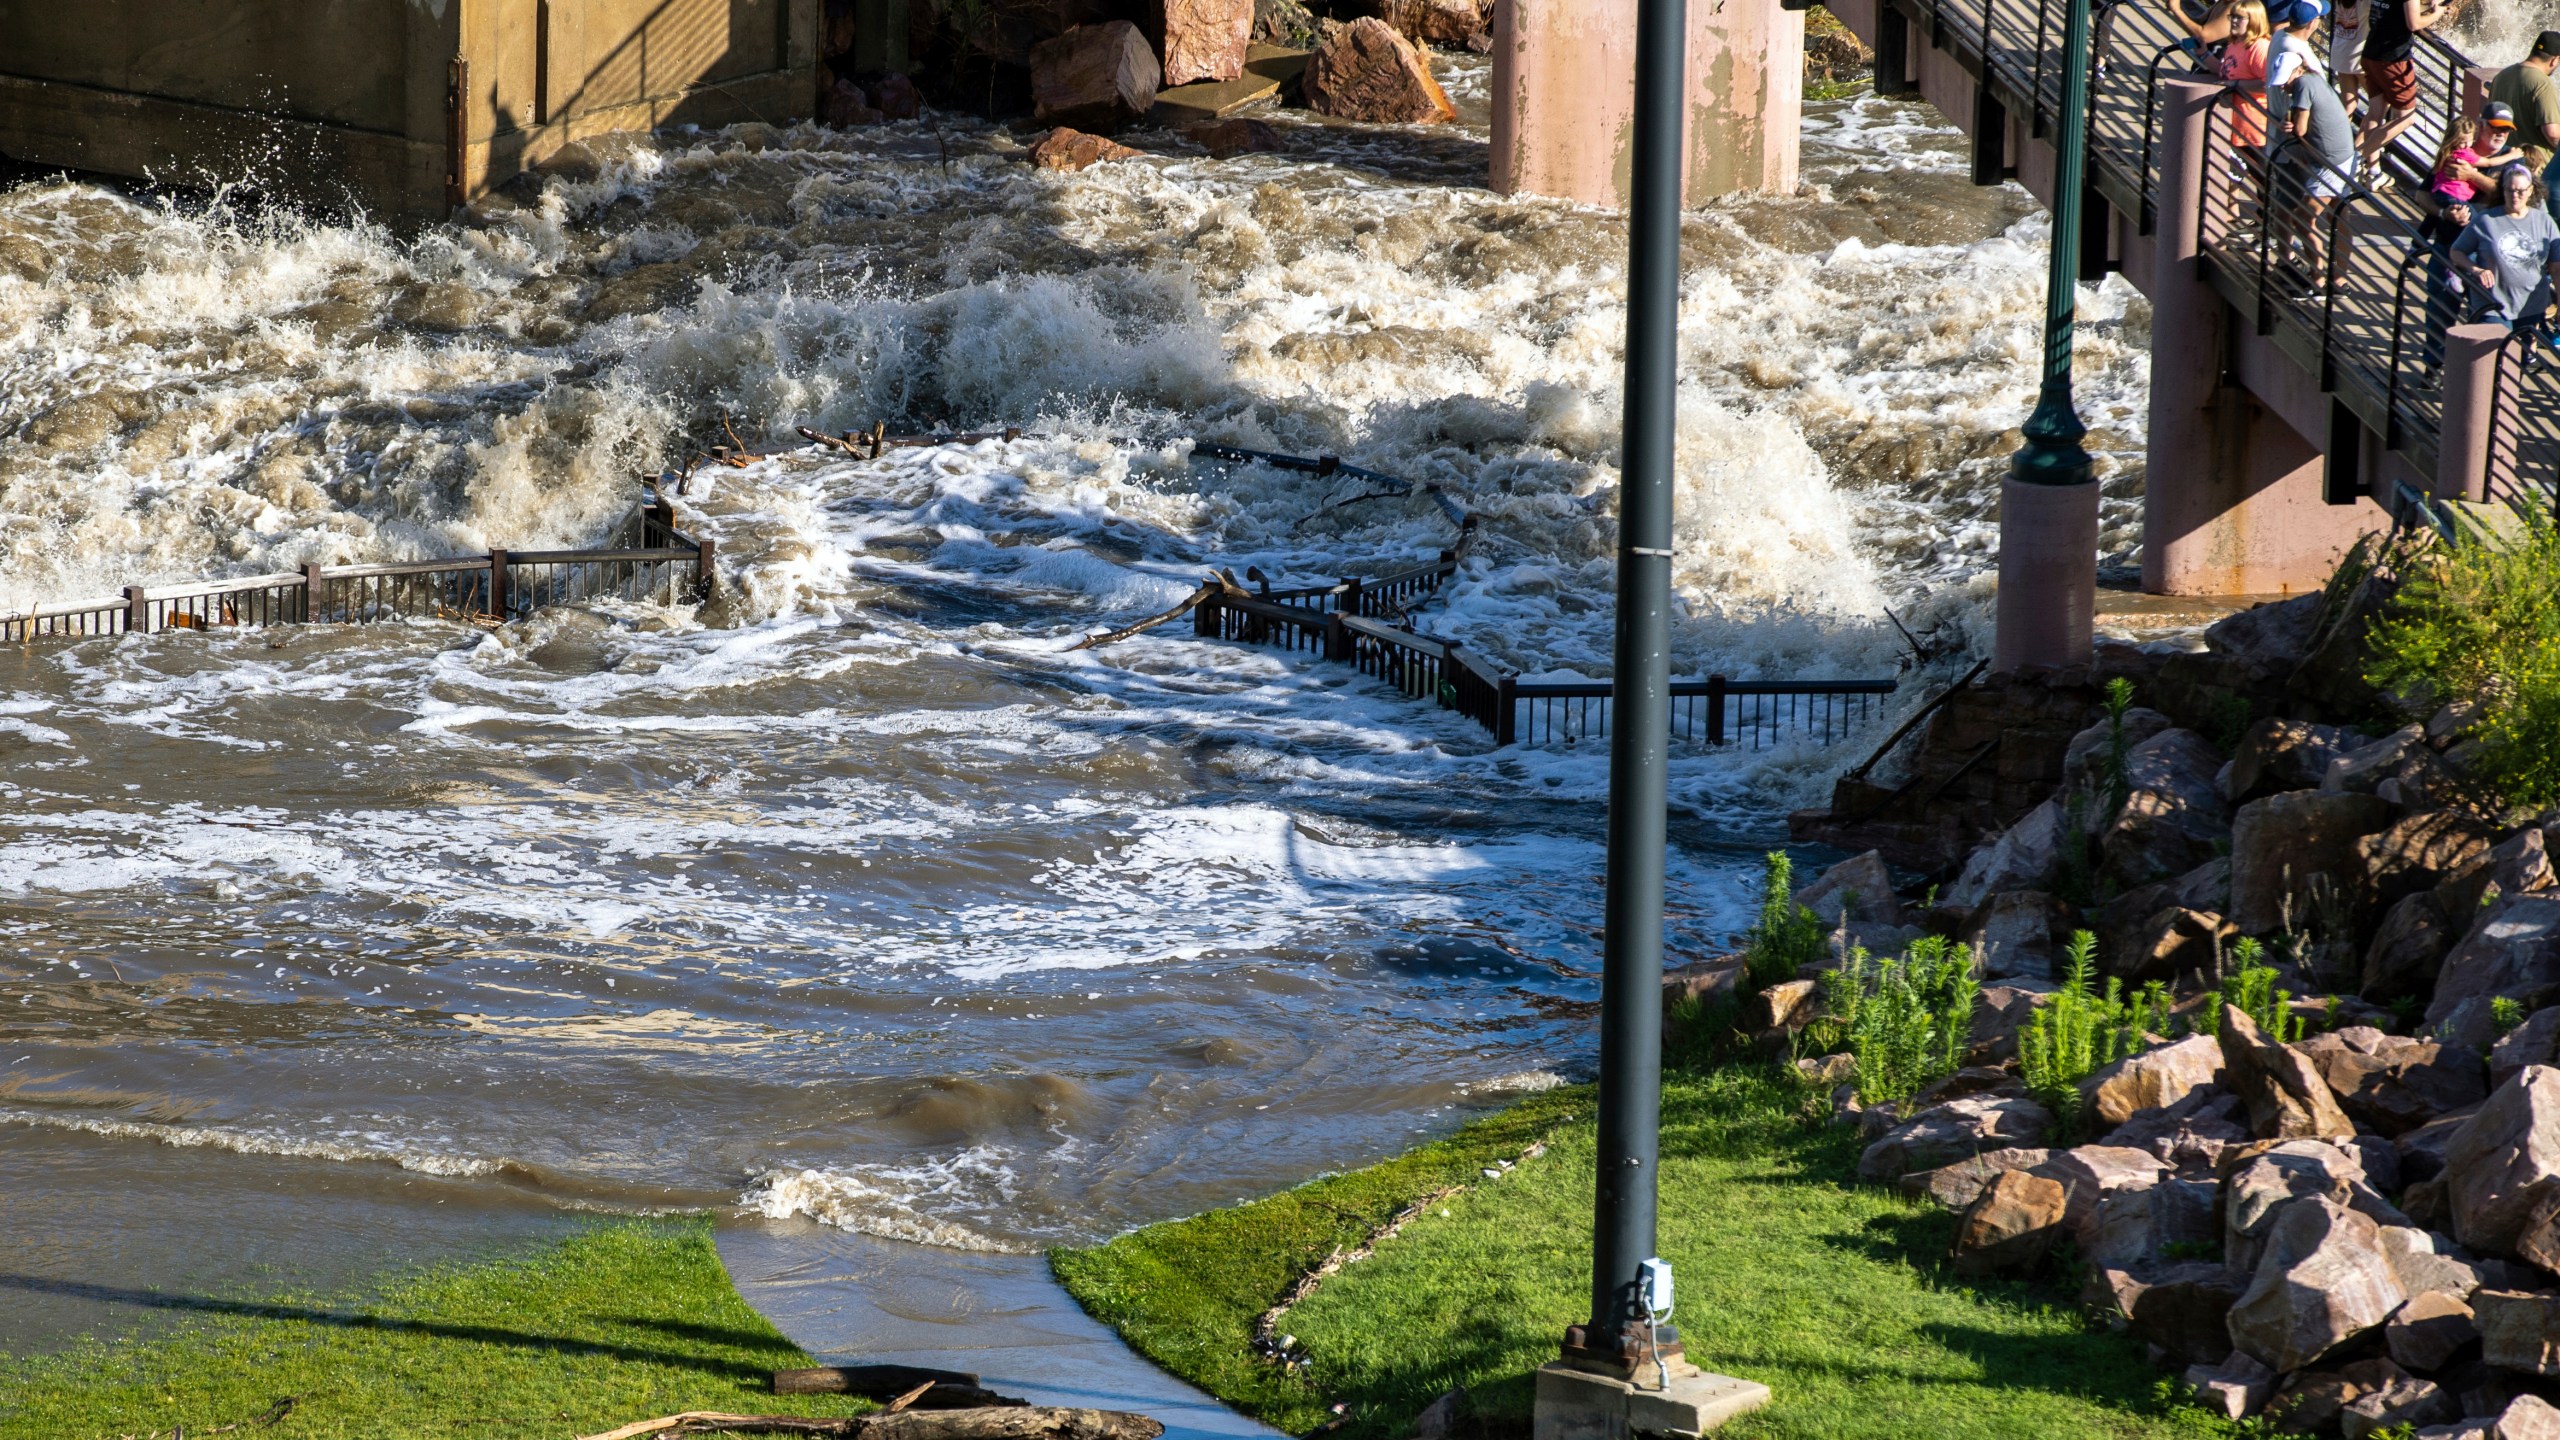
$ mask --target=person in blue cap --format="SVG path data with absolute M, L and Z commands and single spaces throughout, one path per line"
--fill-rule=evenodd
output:
M 2331 206 L 2353 189 L 2358 163 L 2355 128 L 2309 40 L 2323 13 L 2316 0 L 2293 0 L 2269 18 L 2278 24 L 2267 77 L 2271 208 L 2292 220 L 2314 292 L 2327 281 L 2328 259 L 2323 219 Z

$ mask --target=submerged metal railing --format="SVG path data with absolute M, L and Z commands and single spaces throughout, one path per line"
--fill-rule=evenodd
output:
M 675 529 L 672 505 L 650 485 L 621 530 L 632 546 L 589 550 L 521 551 L 403 563 L 338 566 L 307 565 L 298 571 L 177 585 L 127 587 L 120 598 L 40 607 L 0 617 L 0 644 L 289 624 L 369 624 L 421 619 L 496 620 L 520 618 L 541 609 L 607 598 L 672 603 L 709 598 L 715 583 L 715 542 L 694 540 Z

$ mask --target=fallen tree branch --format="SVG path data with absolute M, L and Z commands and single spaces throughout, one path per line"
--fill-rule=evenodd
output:
M 1020 1405 L 939 1411 L 915 1410 L 842 1418 L 738 1414 L 695 1410 L 635 1422 L 579 1440 L 637 1440 L 650 1435 L 750 1431 L 839 1437 L 843 1440 L 1159 1440 L 1163 1425 L 1147 1417 L 1126 1412 Z
M 1205 582 L 1192 594 L 1168 610 L 1114 630 L 1090 634 L 1067 648 L 1071 651 L 1094 648 L 1119 642 L 1186 614 L 1220 591 L 1220 582 Z

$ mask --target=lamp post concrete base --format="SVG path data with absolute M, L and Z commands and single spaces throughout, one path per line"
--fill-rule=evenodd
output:
M 1636 1435 L 1694 1436 L 1712 1430 L 1731 1418 L 1766 1406 L 1773 1397 L 1764 1384 L 1703 1371 L 1683 1359 L 1667 1360 L 1669 1386 L 1657 1389 L 1649 1369 L 1633 1381 L 1582 1367 L 1570 1361 L 1549 1362 L 1536 1373 L 1532 1440 L 1627 1440 Z
M 2007 478 L 2003 482 L 1994 671 L 2006 673 L 2026 668 L 2057 668 L 2088 663 L 2092 657 L 2099 486 L 2095 481 L 2070 485 L 2038 485 Z

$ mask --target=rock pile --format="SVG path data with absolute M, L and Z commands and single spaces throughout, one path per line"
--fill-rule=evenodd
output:
M 1842 815 L 1890 786 L 1847 780 L 1830 813 L 1798 817 L 1798 829 L 1880 843 L 1798 893 L 1847 939 L 1887 914 L 1886 861 L 1946 879 L 1926 928 L 1977 943 L 1985 978 L 1964 1085 L 1862 1112 L 1845 1093 L 1835 1107 L 1869 1134 L 1860 1173 L 1961 1212 L 1951 1265 L 1972 1275 L 2031 1268 L 2067 1252 L 2086 1266 L 2086 1297 L 2175 1368 L 2207 1407 L 2312 1434 L 2560 1438 L 2560 880 L 2551 861 L 2560 815 L 2513 814 L 2469 780 L 2466 706 L 2397 728 L 2359 678 L 2361 621 L 2378 603 L 2371 582 L 2342 598 L 2306 597 L 2244 612 L 2208 630 L 2202 649 L 2164 654 L 2113 646 L 2090 672 L 2024 677 L 1942 708 L 1913 772 L 2002 751 L 1998 774 L 1933 812 L 1907 804 Z M 2099 935 L 2105 975 L 2169 985 L 2186 1038 L 2162 1036 L 2080 1082 L 2074 1133 L 2012 1073 L 2016 1029 L 2050 993 L 2057 936 L 2082 926 Z M 2250 1013 L 2222 1002 L 2218 981 L 2243 937 L 2261 943 L 2286 992 L 2323 997 Z M 2141 704 L 2108 718 L 2097 698 L 2116 675 L 2133 681 Z M 1970 823 L 1986 832 L 1969 851 L 1945 843 Z M 1835 1057 L 1801 1063 L 1808 1076 L 1843 1073 Z

